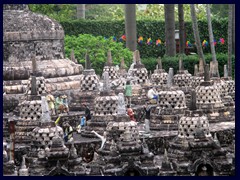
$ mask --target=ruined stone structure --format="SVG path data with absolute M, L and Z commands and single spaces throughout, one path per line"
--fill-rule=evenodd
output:
M 104 71 L 102 83 L 99 79 L 91 65 L 88 55 L 86 55 L 86 63 L 84 72 L 81 65 L 74 64 L 77 62 L 72 52 L 71 61 L 64 59 L 63 46 L 63 29 L 57 22 L 47 17 L 30 12 L 26 5 L 10 5 L 4 4 L 4 75 L 3 79 L 4 87 L 4 103 L 3 126 L 3 176 L 10 176 L 235 176 L 235 105 L 232 96 L 236 96 L 229 91 L 235 90 L 235 82 L 225 74 L 223 79 L 216 79 L 216 73 L 211 73 L 215 79 L 210 80 L 209 71 L 204 74 L 202 61 L 192 77 L 182 69 L 181 60 L 179 70 L 174 81 L 173 68 L 169 70 L 168 79 L 159 60 L 158 67 L 151 76 L 152 82 L 149 82 L 147 71 L 140 61 L 139 52 L 135 52 L 134 61 L 129 70 L 127 76 L 123 75 L 119 78 L 112 69 L 110 54 L 106 66 L 111 68 Z M 58 118 L 50 115 L 45 96 L 49 89 L 53 95 L 65 93 L 69 98 L 70 114 L 62 113 L 59 122 L 53 122 Z M 157 104 L 151 104 L 151 110 L 150 119 L 145 119 L 140 113 L 146 101 L 147 91 L 153 86 L 157 89 L 159 97 Z M 130 80 L 133 87 L 132 109 L 134 110 L 136 122 L 131 120 L 126 113 L 125 97 L 122 91 L 126 80 Z M 93 118 L 81 127 L 80 132 L 76 132 L 76 128 L 81 123 L 80 118 L 85 113 L 81 112 L 82 102 L 90 106 Z M 64 132 L 61 127 L 63 122 L 68 122 L 73 127 L 71 142 L 65 142 Z M 189 103 L 186 99 L 187 92 L 189 96 Z M 192 87 L 189 85 L 192 78 Z
M 99 94 L 99 80 L 96 74 L 95 75 L 95 70 L 91 68 L 91 63 L 90 58 L 88 54 L 86 54 L 85 63 L 85 68 L 83 72 L 83 74 L 80 79 L 81 84 L 80 85 L 80 91 L 78 95 L 77 94 L 77 98 L 72 101 L 71 109 L 73 109 L 77 107 L 82 107 L 82 104 L 80 103 L 84 103 L 89 106 L 90 110 L 94 108 L 94 100 Z
M 167 85 L 168 86 L 164 88 L 158 92 L 159 96 L 159 103 L 156 108 L 153 112 L 152 118 L 150 122 L 150 129 L 155 130 L 167 130 L 171 129 L 172 130 L 177 129 L 178 120 L 184 112 L 184 111 L 187 107 L 186 104 L 185 95 L 183 91 L 175 89 L 177 88 L 173 86 L 173 70 L 174 69 L 170 68 L 168 76 Z
M 103 134 L 106 129 L 107 125 L 107 123 L 113 120 L 113 119 L 117 114 L 118 98 L 112 90 L 111 92 L 110 85 L 109 80 L 110 80 L 108 72 L 104 72 L 103 75 L 104 80 L 103 87 L 103 91 L 100 92 L 100 96 L 96 97 L 95 100 L 95 105 L 94 112 L 95 112 L 93 117 L 88 123 L 88 125 L 81 135 L 91 137 L 95 136 L 90 132 L 93 130 L 100 134 Z
M 4 91 L 6 94 L 4 98 L 5 104 L 3 105 L 7 106 L 10 104 L 17 106 L 18 103 L 24 100 L 23 96 L 27 89 L 28 80 L 32 71 L 31 60 L 33 56 L 36 58 L 37 68 L 38 72 L 42 72 L 42 76 L 45 78 L 46 88 L 47 90 L 51 90 L 53 94 L 56 90 L 60 92 L 68 94 L 70 98 L 68 99 L 74 99 L 80 84 L 79 79 L 83 70 L 83 67 L 70 61 L 64 57 L 64 32 L 62 26 L 54 20 L 49 18 L 49 17 L 34 13 L 28 10 L 27 5 L 18 5 L 13 4 L 9 5 L 4 5 L 3 18 L 3 50 L 4 54 L 3 59 L 3 77 Z M 42 81 L 42 78 L 38 77 L 38 81 Z M 45 92 L 44 88 L 41 92 Z M 69 90 L 72 90 L 71 94 Z

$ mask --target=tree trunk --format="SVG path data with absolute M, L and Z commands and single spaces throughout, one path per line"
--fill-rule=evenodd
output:
M 233 8 L 232 6 L 234 5 L 230 4 L 229 3 L 229 8 L 228 23 L 228 74 L 231 78 L 232 74 L 232 34 L 233 30 L 232 32 L 233 26 L 232 26 L 233 24 L 232 19 L 233 15 L 232 17 L 233 13 L 232 12 Z
M 166 49 L 166 55 L 171 56 L 175 56 L 176 54 L 176 50 L 175 33 L 175 26 L 174 9 L 174 4 L 164 4 L 165 18 L 165 31 Z
M 207 19 L 208 23 L 208 27 L 209 35 L 210 45 L 212 56 L 212 62 L 210 64 L 210 77 L 218 77 L 219 79 L 218 61 L 217 63 L 215 48 L 214 45 L 214 40 L 212 27 L 211 18 L 211 14 L 209 4 L 207 4 L 206 7 Z
M 179 52 L 180 54 L 184 54 L 185 52 L 185 45 L 186 47 L 185 42 L 186 42 L 185 37 L 185 32 L 184 17 L 183 4 L 178 4 L 178 11 L 179 27 L 179 38 L 180 38 L 179 42 L 180 40 L 179 45 Z
M 211 14 L 209 4 L 207 4 L 206 7 L 207 16 L 208 26 L 209 36 L 210 42 L 210 46 L 212 55 L 212 59 L 213 61 L 217 61 L 216 56 L 216 54 L 214 44 L 214 40 L 212 27 L 211 18 Z
M 135 51 L 137 48 L 137 40 L 136 35 L 137 37 L 136 28 L 136 4 L 125 4 L 125 23 L 126 41 L 126 47 L 130 49 L 131 51 Z
M 206 64 L 202 48 L 200 39 L 199 34 L 198 26 L 197 21 L 195 9 L 194 4 L 190 4 L 191 12 L 192 25 L 194 34 L 194 38 L 196 43 L 197 51 L 199 58 L 203 60 L 204 66 L 205 69 L 205 64 Z
M 233 4 L 232 7 L 233 8 L 232 11 L 232 23 L 233 21 L 232 30 L 232 39 L 233 45 L 232 43 L 233 49 L 233 53 L 235 56 L 235 4 Z
M 77 19 L 85 19 L 85 4 L 77 4 Z

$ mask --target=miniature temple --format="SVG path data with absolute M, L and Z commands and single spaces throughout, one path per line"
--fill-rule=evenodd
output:
M 159 58 L 156 69 L 150 76 L 145 66 L 141 62 L 139 51 L 134 52 L 132 65 L 127 69 L 122 58 L 119 71 L 114 64 L 110 51 L 106 52 L 108 58 L 103 70 L 102 79 L 98 76 L 92 66 L 88 52 L 85 57 L 85 69 L 79 64 L 72 49 L 71 59 L 64 58 L 64 31 L 61 25 L 54 20 L 42 15 L 31 12 L 26 4 L 4 4 L 3 19 L 3 91 L 3 176 L 10 176 L 235 176 L 235 81 L 229 77 L 226 66 L 224 68 L 224 77 L 219 78 L 218 65 L 215 61 L 210 69 L 200 58 L 199 65 L 195 65 L 193 75 L 184 70 L 182 59 L 179 59 L 179 69 L 175 76 L 172 67 L 167 74 L 162 66 L 162 62 Z M 47 97 L 50 93 L 57 98 L 67 98 L 68 104 L 61 104 L 61 108 L 68 107 L 69 111 L 61 109 L 55 114 L 51 114 L 50 101 Z M 131 107 L 127 106 L 124 90 L 127 80 L 132 86 L 132 98 Z M 89 108 L 92 119 L 85 120 L 84 104 Z M 154 100 L 148 97 L 148 92 L 152 89 L 156 89 L 157 99 Z M 128 113 L 129 108 L 133 109 L 135 121 L 131 119 Z M 147 111 L 151 113 L 147 119 Z

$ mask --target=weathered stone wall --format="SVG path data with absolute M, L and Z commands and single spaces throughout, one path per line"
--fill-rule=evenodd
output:
M 17 62 L 22 61 L 26 61 L 30 60 L 31 53 L 36 54 L 36 60 L 62 59 L 64 58 L 64 32 L 62 26 L 56 21 L 40 14 L 37 14 L 27 10 L 24 6 L 20 6 L 18 11 L 18 6 L 10 5 L 4 9 L 8 9 L 3 12 L 3 37 L 4 61 L 12 61 Z
M 40 40 L 42 41 L 36 40 L 30 40 L 29 42 L 27 37 L 25 41 L 4 41 L 3 46 L 4 57 L 3 59 L 4 61 L 13 62 L 29 61 L 31 57 L 29 56 L 32 54 L 36 54 L 36 59 L 39 60 L 61 59 L 65 58 L 64 57 L 64 47 L 63 45 L 64 41 L 60 39 L 54 40 Z M 6 35 L 5 36 L 9 36 L 9 33 Z M 40 36 L 39 39 L 41 38 Z

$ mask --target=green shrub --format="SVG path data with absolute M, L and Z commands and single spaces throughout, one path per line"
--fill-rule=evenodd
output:
M 149 20 L 137 20 L 137 38 L 141 36 L 144 38 L 142 45 L 137 45 L 137 48 L 140 52 L 142 58 L 155 57 L 161 56 L 162 58 L 165 53 L 165 48 L 164 44 L 165 40 L 165 21 Z M 74 20 L 72 21 L 60 21 L 63 27 L 66 35 L 73 35 L 77 36 L 80 34 L 90 34 L 96 36 L 100 36 L 107 37 L 115 36 L 119 42 L 119 38 L 125 33 L 124 20 L 112 21 L 86 20 Z M 217 21 L 212 19 L 212 24 L 214 37 L 218 43 L 215 47 L 217 53 L 227 53 L 227 35 L 228 21 L 223 19 Z M 207 21 L 198 21 L 200 36 L 201 41 L 206 40 L 209 42 L 209 38 Z M 194 46 L 194 41 L 195 43 L 192 27 L 192 22 L 186 22 L 186 40 L 190 41 Z M 153 41 L 153 45 L 146 45 L 147 38 L 151 38 Z M 155 44 L 157 39 L 161 39 L 162 45 L 157 47 Z M 218 42 L 220 38 L 225 38 L 225 44 L 222 45 Z M 204 53 L 210 53 L 210 46 L 203 49 Z M 176 29 L 178 29 L 178 22 L 176 22 Z M 125 42 L 122 43 L 125 45 Z
M 104 64 L 107 60 L 107 51 L 111 49 L 113 63 L 116 64 L 114 65 L 120 64 L 121 59 L 124 58 L 125 62 L 125 64 L 129 67 L 131 63 L 132 59 L 132 52 L 126 48 L 124 48 L 123 44 L 119 42 L 115 42 L 110 39 L 105 39 L 104 37 L 100 36 L 95 36 L 88 34 L 82 34 L 84 35 L 74 36 L 70 36 L 66 35 L 65 38 L 65 51 L 66 57 L 70 58 L 71 52 L 73 48 L 75 55 L 75 57 L 79 63 L 83 64 L 84 67 L 85 65 L 85 55 L 87 51 L 89 52 L 90 60 L 91 60 L 92 66 L 95 70 L 97 74 L 101 75 L 104 65 Z
M 178 61 L 179 60 L 178 56 L 173 57 L 165 56 L 162 59 L 162 65 L 164 70 L 168 73 L 170 67 L 174 69 L 174 74 L 176 74 L 179 68 Z M 183 56 L 183 61 L 184 69 L 188 70 L 189 73 L 194 74 L 194 66 L 195 64 L 199 64 L 199 59 L 197 55 L 192 55 L 186 56 L 187 55 Z M 223 77 L 224 73 L 224 65 L 226 65 L 228 61 L 228 55 L 226 54 L 220 53 L 216 55 L 218 61 L 220 78 L 221 77 Z M 149 57 L 151 58 L 142 58 L 142 63 L 144 64 L 148 71 L 152 71 L 153 72 L 157 64 L 157 62 L 156 58 Z M 206 63 L 210 64 L 210 61 L 212 61 L 212 55 L 210 54 L 206 54 L 205 57 Z M 236 57 L 232 56 L 232 67 L 233 71 L 234 71 L 235 65 L 235 58 Z M 233 73 L 233 78 L 234 76 L 234 72 Z

